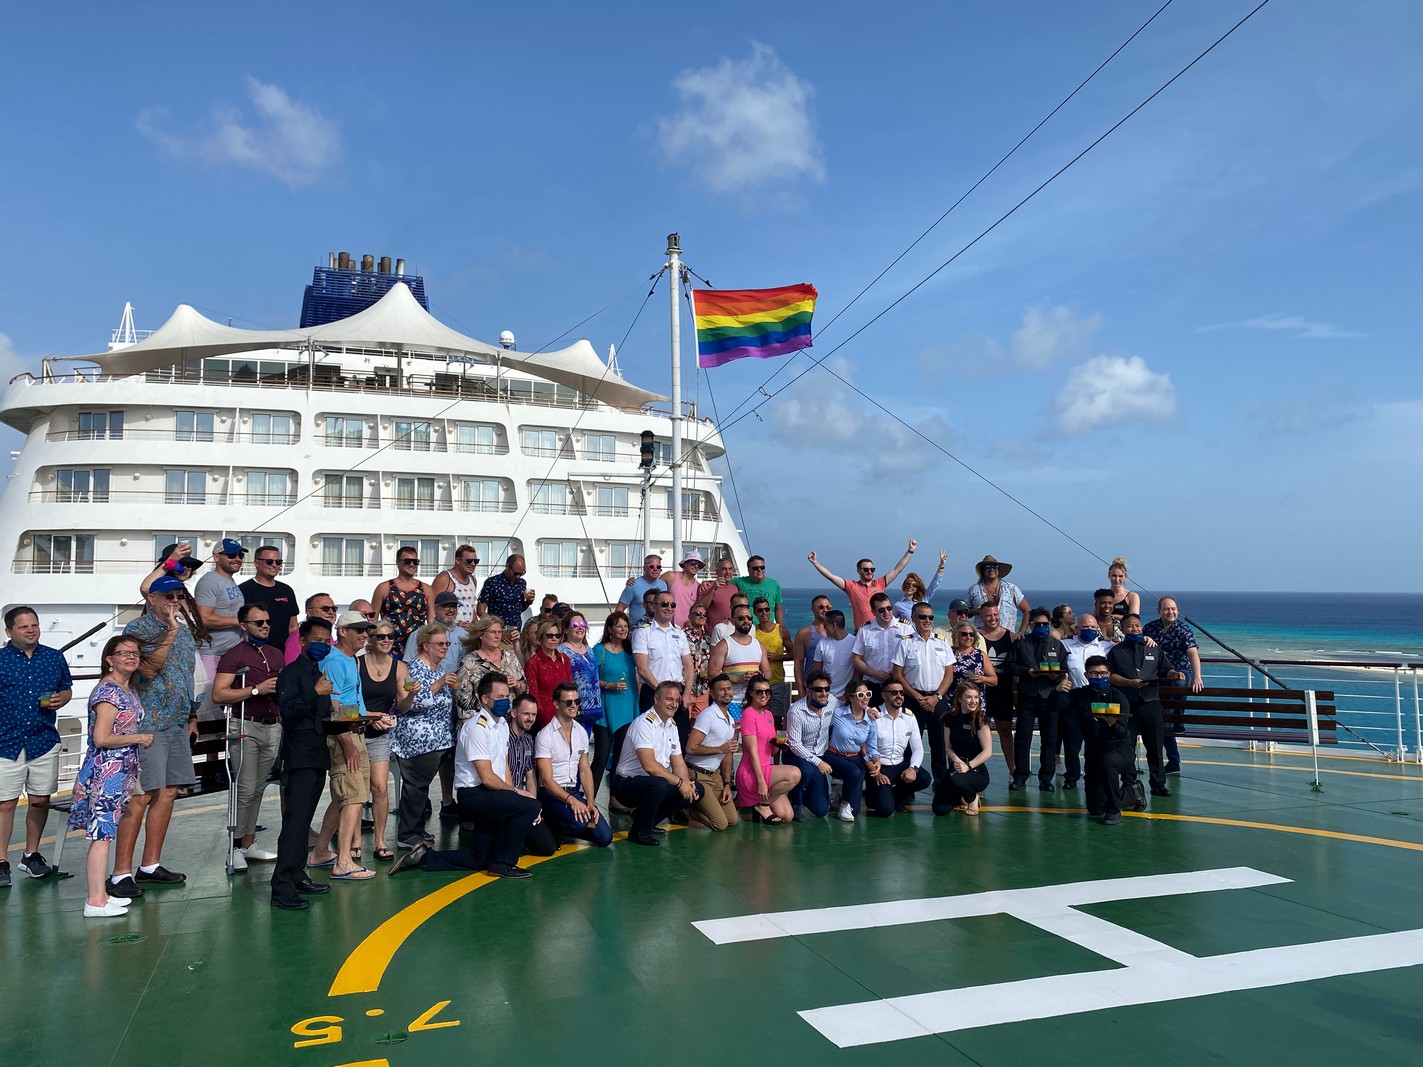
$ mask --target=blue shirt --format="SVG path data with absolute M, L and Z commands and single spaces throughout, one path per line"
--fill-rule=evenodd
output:
M 133 684 L 139 695 L 148 720 L 157 731 L 186 726 L 190 715 L 198 705 L 194 676 L 196 657 L 196 642 L 188 626 L 180 621 L 163 667 L 153 679 L 146 679 L 140 672 L 134 675 Z M 146 613 L 125 626 L 124 634 L 138 638 L 142 657 L 149 658 L 167 636 L 169 626 L 150 613 Z
M 455 625 L 447 628 L 447 636 L 450 642 L 445 654 L 440 663 L 440 670 L 444 673 L 458 673 L 464 656 L 463 641 L 467 634 L 467 630 L 463 626 Z M 405 650 L 404 660 L 408 665 L 416 659 L 419 653 L 417 639 L 418 631 L 410 635 Z
M 527 583 L 525 578 L 510 579 L 501 571 L 487 578 L 478 595 L 478 602 L 484 604 L 490 612 L 500 617 L 506 627 L 518 629 L 521 624 L 521 618 L 526 607 L 525 598 Z
M 329 653 L 319 664 L 321 672 L 331 682 L 333 689 L 332 697 L 341 705 L 356 704 L 362 714 L 366 713 L 358 666 L 355 659 L 345 654 L 333 645 Z M 323 718 L 330 717 L 328 712 Z
M 39 707 L 41 693 L 71 691 L 74 685 L 64 656 L 53 648 L 39 644 L 29 657 L 10 642 L 0 649 L 0 758 L 17 761 L 23 755 L 30 760 L 43 755 L 60 743 L 55 710 Z
M 639 577 L 632 586 L 626 587 L 620 596 L 619 604 L 624 606 L 628 612 L 631 623 L 635 625 L 644 620 L 643 599 L 646 593 L 651 590 L 667 591 L 668 587 L 665 581 L 661 579 L 650 582 L 643 577 Z
M 859 752 L 864 745 L 866 757 L 878 757 L 878 731 L 876 723 L 867 716 L 857 721 L 854 717 L 848 704 L 841 704 L 833 715 L 830 732 L 829 748 L 842 752 Z

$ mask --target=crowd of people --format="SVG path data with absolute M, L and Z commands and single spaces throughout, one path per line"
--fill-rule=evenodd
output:
M 238 584 L 247 550 L 224 538 L 205 573 L 186 542 L 170 546 L 141 585 L 145 610 L 103 646 L 100 679 L 89 697 L 89 740 L 66 820 L 88 838 L 86 917 L 116 916 L 151 888 L 181 885 L 187 878 L 162 863 L 175 798 L 195 781 L 190 742 L 205 715 L 227 718 L 236 813 L 228 869 L 272 862 L 271 905 L 302 911 L 335 880 L 355 882 L 414 869 L 484 871 L 501 878 L 528 878 L 521 855 L 551 855 L 568 839 L 610 845 L 613 812 L 627 817 L 629 843 L 658 847 L 668 820 L 723 832 L 745 820 L 781 826 L 814 818 L 892 817 L 928 790 L 934 815 L 981 812 L 996 731 L 1013 792 L 1030 782 L 1033 735 L 1039 736 L 1037 788 L 1052 791 L 1084 785 L 1087 810 L 1109 826 L 1146 800 L 1136 772 L 1136 745 L 1144 744 L 1151 793 L 1169 797 L 1167 776 L 1180 770 L 1174 735 L 1162 725 L 1161 683 L 1201 688 L 1199 651 L 1173 597 L 1161 598 L 1156 619 L 1144 622 L 1122 558 L 1114 560 L 1089 612 L 1033 605 L 1008 576 L 1013 566 L 988 554 L 975 565 L 976 581 L 949 604 L 943 627 L 931 602 L 948 564 L 944 551 L 928 583 L 911 570 L 915 540 L 885 576 L 865 557 L 849 579 L 832 573 L 810 552 L 808 562 L 847 599 L 851 623 L 827 594 L 812 599 L 812 622 L 790 634 L 781 587 L 758 554 L 739 577 L 730 558 L 717 560 L 712 578 L 699 552 L 689 550 L 670 576 L 650 554 L 593 640 L 587 615 L 549 594 L 536 609 L 518 554 L 478 585 L 476 550 L 461 544 L 450 567 L 425 583 L 415 548 L 397 551 L 397 574 L 342 610 L 326 592 L 299 598 L 282 580 L 281 549 L 265 545 L 254 552 L 255 576 Z M 0 839 L 9 847 L 19 796 L 29 797 L 21 871 L 37 879 L 51 873 L 39 845 L 58 776 L 57 712 L 73 697 L 73 682 L 62 654 L 41 644 L 37 612 L 21 605 L 4 614 L 8 643 L 0 652 Z M 275 850 L 258 841 L 260 808 L 269 780 L 279 771 L 282 817 Z M 436 850 L 432 819 L 460 824 L 459 847 Z M 7 853 L 0 863 L 0 888 L 12 882 Z M 392 812 L 390 772 L 398 772 L 399 798 Z

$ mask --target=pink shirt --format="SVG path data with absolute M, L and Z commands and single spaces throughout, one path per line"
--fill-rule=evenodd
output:
M 667 580 L 668 585 L 676 605 L 674 615 L 674 623 L 678 626 L 685 626 L 692 606 L 698 598 L 701 583 L 695 580 L 690 583 L 683 582 L 680 574 Z
M 874 618 L 870 605 L 870 600 L 876 594 L 884 591 L 886 587 L 885 579 L 875 578 L 867 588 L 861 581 L 846 582 L 845 591 L 850 601 L 854 627 L 858 629 Z

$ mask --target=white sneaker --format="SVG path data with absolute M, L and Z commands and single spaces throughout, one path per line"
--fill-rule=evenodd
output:
M 128 908 L 133 901 L 129 898 L 111 896 L 106 899 L 110 905 L 116 905 L 122 908 Z
M 109 917 L 115 917 L 127 914 L 125 908 L 117 904 L 111 897 L 106 904 L 100 907 L 85 904 L 83 908 L 84 918 Z
M 278 857 L 276 853 L 264 849 L 255 842 L 242 851 L 248 861 L 257 862 L 274 862 Z
M 247 871 L 248 865 L 243 849 L 235 847 L 231 849 L 230 858 L 230 863 L 234 872 Z
M 849 804 L 841 802 L 838 811 L 838 819 L 844 822 L 854 822 L 856 817 Z

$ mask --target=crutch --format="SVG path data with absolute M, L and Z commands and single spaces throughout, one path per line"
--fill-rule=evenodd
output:
M 238 783 L 242 759 L 242 742 L 245 738 L 245 700 L 237 704 L 238 709 L 236 719 L 238 728 L 236 739 L 232 735 L 233 707 L 231 703 L 224 704 L 224 736 L 225 756 L 229 781 L 226 835 L 224 846 L 224 861 L 226 874 L 230 876 L 236 873 L 233 862 L 234 841 L 236 836 L 238 801 Z M 235 686 L 239 689 L 244 689 L 248 667 L 241 667 L 234 675 Z

